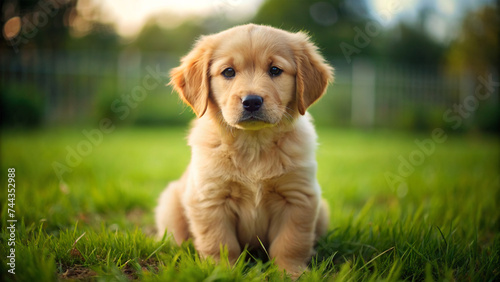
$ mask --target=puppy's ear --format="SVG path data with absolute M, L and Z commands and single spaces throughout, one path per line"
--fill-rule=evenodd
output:
M 191 52 L 181 59 L 181 65 L 171 70 L 170 74 L 171 80 L 169 84 L 173 86 L 175 90 L 179 93 L 182 100 L 191 107 L 197 116 L 199 117 L 203 116 L 207 108 L 210 89 L 209 66 L 212 50 L 211 41 L 209 37 L 202 37 L 197 42 Z
M 321 97 L 325 91 L 328 84 L 333 81 L 333 68 L 325 62 L 324 58 L 319 53 L 316 46 L 313 45 L 306 34 L 301 32 L 294 34 L 298 40 L 298 44 L 295 45 L 294 53 L 297 66 L 296 85 L 298 112 L 302 115 L 304 115 L 308 107 L 311 105 Z

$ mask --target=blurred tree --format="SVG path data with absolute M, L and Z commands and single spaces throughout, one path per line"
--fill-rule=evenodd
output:
M 395 37 L 387 38 L 385 42 L 382 43 L 384 47 L 379 50 L 379 54 L 383 56 L 385 60 L 400 63 L 414 65 L 427 65 L 425 66 L 439 65 L 443 63 L 443 58 L 446 47 L 445 45 L 438 42 L 422 29 L 420 24 L 415 25 L 411 25 L 407 23 L 401 23 L 392 30 L 386 31 L 386 35 L 393 33 L 399 34 Z
M 206 17 L 200 18 L 196 18 L 188 17 L 184 18 L 177 15 L 167 13 L 163 13 L 151 18 L 143 27 L 133 44 L 141 51 L 151 51 L 168 52 L 175 56 L 181 56 L 186 54 L 194 44 L 194 40 L 200 36 L 215 33 L 226 29 L 235 25 L 235 23 L 228 20 L 225 16 L 220 13 L 216 13 Z M 169 23 L 176 22 L 180 22 L 179 25 L 168 26 L 170 19 L 174 19 Z
M 492 79 L 493 83 L 497 83 L 498 79 L 498 68 L 500 65 L 499 57 L 500 37 L 500 19 L 498 5 L 489 5 L 481 8 L 468 14 L 463 21 L 459 36 L 452 44 L 447 54 L 448 70 L 453 73 L 466 74 L 465 79 L 474 80 L 477 76 L 477 81 L 481 81 L 480 77 Z M 482 130 L 498 133 L 500 132 L 500 111 L 498 101 L 498 96 L 481 103 L 474 116 L 475 126 Z
M 138 47 L 141 51 L 158 51 L 172 53 L 178 55 L 184 55 L 191 47 L 193 43 L 193 39 L 198 37 L 200 34 L 204 34 L 206 30 L 204 29 L 202 25 L 193 21 L 186 21 L 177 27 L 173 28 L 163 28 L 157 24 L 156 19 L 151 19 L 143 28 L 137 37 L 133 44 Z
M 500 20 L 498 6 L 494 5 L 489 5 L 468 14 L 464 20 L 458 38 L 452 43 L 447 56 L 448 65 L 451 71 L 456 72 L 462 72 L 467 69 L 478 74 L 490 73 L 492 68 L 496 68 L 500 65 L 499 56 Z
M 4 31 L 4 39 L 6 40 L 2 45 L 10 45 L 16 52 L 21 49 L 29 46 L 48 49 L 59 49 L 64 46 L 69 35 L 67 21 L 68 13 L 76 4 L 78 0 L 56 1 L 24 0 L 7 0 L 2 6 L 2 27 L 5 27 L 5 23 L 11 19 L 17 17 L 20 19 L 20 25 L 16 36 L 11 37 L 7 37 Z
M 368 43 L 366 46 L 357 46 L 353 41 L 356 35 L 356 29 L 364 32 L 369 19 L 368 7 L 364 0 L 354 0 L 348 1 L 344 0 L 322 1 L 313 0 L 301 1 L 273 0 L 268 0 L 263 3 L 253 21 L 254 23 L 270 25 L 292 31 L 308 31 L 325 56 L 332 57 L 345 56 L 345 51 L 341 47 L 342 43 L 350 45 L 358 49 L 363 49 L 363 54 L 371 54 L 371 48 Z
M 118 37 L 109 24 L 102 23 L 95 21 L 89 22 L 82 17 L 77 10 L 79 0 L 8 0 L 1 6 L 2 10 L 1 15 L 4 39 L 1 44 L 1 49 L 11 49 L 16 53 L 25 48 L 31 48 L 55 50 L 72 49 L 80 49 L 99 48 L 104 49 L 118 46 Z M 20 25 L 6 24 L 9 20 L 20 23 Z M 8 27 L 13 28 L 8 36 L 5 31 Z M 82 33 L 82 27 L 86 27 L 86 31 Z M 94 43 L 99 41 L 99 45 Z
M 393 62 L 413 64 L 435 64 L 441 62 L 445 47 L 431 37 L 422 27 L 427 15 L 432 11 L 424 9 L 420 11 L 420 20 L 413 24 L 401 23 L 394 29 L 387 31 L 380 21 L 373 18 L 366 1 L 362 0 L 340 0 L 322 1 L 312 0 L 302 1 L 268 0 L 263 3 L 253 21 L 257 23 L 270 25 L 293 31 L 304 30 L 308 31 L 317 45 L 321 48 L 324 55 L 328 57 L 344 57 L 349 64 L 354 56 L 361 56 Z
M 90 31 L 82 35 L 74 35 L 71 29 L 69 34 L 73 36 L 66 41 L 66 49 L 71 50 L 86 50 L 109 51 L 115 51 L 121 48 L 120 40 L 120 36 L 116 33 L 113 27 L 109 24 L 102 23 L 93 21 L 95 22 L 89 22 L 90 26 Z

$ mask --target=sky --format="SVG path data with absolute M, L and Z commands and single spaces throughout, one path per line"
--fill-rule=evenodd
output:
M 184 18 L 192 16 L 197 16 L 216 15 L 225 17 L 230 20 L 249 19 L 256 13 L 263 0 L 159 0 L 84 0 L 79 2 L 79 11 L 92 7 L 96 7 L 103 12 L 100 20 L 102 21 L 114 24 L 116 29 L 119 34 L 126 37 L 135 35 L 147 21 L 150 17 L 163 14 L 167 14 L 170 16 L 160 23 L 167 27 L 174 27 L 182 22 Z M 106 15 L 104 19 L 102 15 Z
M 213 15 L 241 21 L 251 19 L 257 11 L 263 0 L 140 0 L 80 0 L 78 9 L 84 14 L 89 7 L 97 7 L 97 10 L 101 11 L 100 20 L 114 25 L 118 33 L 126 38 L 137 34 L 150 17 L 164 14 L 169 16 L 157 17 L 161 20 L 160 24 L 166 27 L 174 27 L 182 22 L 187 17 L 191 17 Z M 452 30 L 456 29 L 465 10 L 473 9 L 482 4 L 493 1 L 491 0 L 366 0 L 371 10 L 372 16 L 384 25 L 389 27 L 401 21 L 414 21 L 418 16 L 417 11 L 421 8 L 425 7 L 434 11 L 427 21 L 425 28 L 437 39 L 446 40 L 447 37 L 454 36 Z

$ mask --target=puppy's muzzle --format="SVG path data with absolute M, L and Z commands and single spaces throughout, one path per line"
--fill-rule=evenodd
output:
M 260 109 L 264 102 L 262 97 L 255 95 L 246 95 L 242 100 L 242 105 L 244 110 L 251 113 L 258 111 Z
M 246 96 L 241 100 L 242 108 L 241 115 L 239 119 L 238 124 L 248 129 L 251 128 L 258 129 L 265 125 L 270 124 L 269 118 L 266 113 L 266 109 L 264 107 L 264 99 L 260 96 L 251 94 Z

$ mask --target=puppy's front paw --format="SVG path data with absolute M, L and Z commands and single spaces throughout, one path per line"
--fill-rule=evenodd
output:
M 278 258 L 276 258 L 275 262 L 277 266 L 281 269 L 286 271 L 286 274 L 290 276 L 294 281 L 298 279 L 303 273 L 309 271 L 309 270 L 305 263 L 303 263 L 295 261 L 285 261 Z
M 306 272 L 307 272 L 310 270 L 306 267 L 302 268 L 299 269 L 301 270 L 292 271 L 294 272 L 288 272 L 287 270 L 287 273 L 289 273 L 291 279 L 294 281 L 298 280 L 300 276 Z

